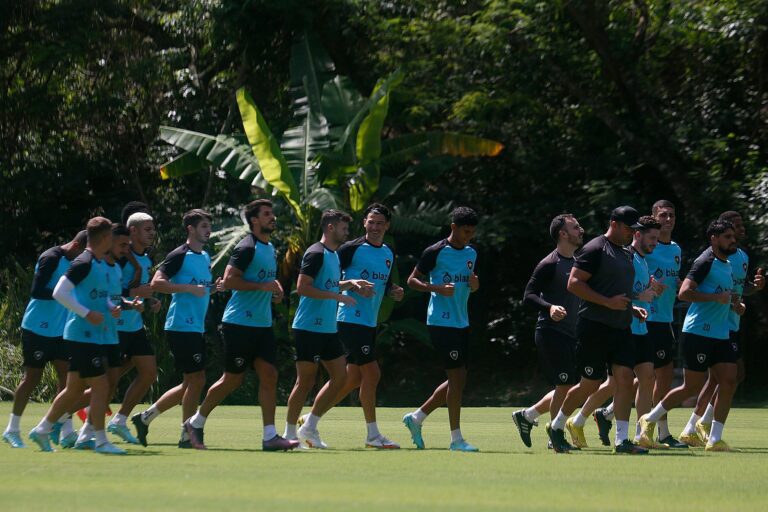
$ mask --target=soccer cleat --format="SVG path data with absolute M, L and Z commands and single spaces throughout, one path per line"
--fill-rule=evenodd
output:
M 204 428 L 197 428 L 191 425 L 190 421 L 186 420 L 183 425 L 185 431 L 189 437 L 189 440 L 192 447 L 199 450 L 205 450 L 207 449 L 204 443 Z
M 128 428 L 124 425 L 113 423 L 109 423 L 107 427 L 107 431 L 119 437 L 124 441 L 130 444 L 139 444 L 139 442 L 132 434 Z
M 684 432 L 679 435 L 680 441 L 685 444 L 689 447 L 703 447 L 707 444 L 698 436 L 699 435 L 695 432 L 688 434 Z
M 94 451 L 97 453 L 113 455 L 124 455 L 128 453 L 124 450 L 115 446 L 111 442 L 107 442 L 95 447 Z
M 655 443 L 653 441 L 654 433 L 656 422 L 652 422 L 647 419 L 648 415 L 647 414 L 640 417 L 639 422 L 641 429 L 639 441 L 639 445 L 644 448 L 652 448 Z
M 688 445 L 675 439 L 671 434 L 665 438 L 659 440 L 659 444 L 660 443 L 670 448 L 675 449 L 687 449 Z
M 50 439 L 48 434 L 41 434 L 34 429 L 29 432 L 29 439 L 36 443 L 43 452 L 54 452 L 55 450 L 51 447 L 50 443 Z
M 20 432 L 16 431 L 7 431 L 3 433 L 3 438 L 5 442 L 9 444 L 13 448 L 27 448 L 20 436 Z
M 732 448 L 722 439 L 712 444 L 707 443 L 704 450 L 710 452 L 740 452 L 740 450 Z
M 145 447 L 147 446 L 147 442 L 148 426 L 142 421 L 141 417 L 141 413 L 137 413 L 131 417 L 131 422 L 132 422 L 137 433 L 137 438 L 141 445 Z
M 569 453 L 570 449 L 570 446 L 565 439 L 565 435 L 564 430 L 552 429 L 550 423 L 546 423 L 545 430 L 550 439 L 551 446 L 555 453 Z
M 192 449 L 193 447 L 190 440 L 188 439 L 180 439 L 178 443 L 178 448 L 183 449 Z
M 605 409 L 599 408 L 592 415 L 597 425 L 599 438 L 603 446 L 611 446 L 610 437 L 610 431 L 612 427 L 612 421 L 606 418 L 604 410 Z
M 327 445 L 321 439 L 318 430 L 309 429 L 305 424 L 297 430 L 298 437 L 302 447 L 312 449 L 326 449 Z
M 422 425 L 416 422 L 411 413 L 404 415 L 402 422 L 408 430 L 409 430 L 413 444 L 415 445 L 417 449 L 424 449 L 425 447 L 424 441 L 422 435 Z
M 704 441 L 704 442 L 708 442 L 710 434 L 711 428 L 711 423 L 709 424 L 701 422 L 701 420 L 698 420 L 695 425 L 696 431 L 700 439 Z
M 566 422 L 566 427 L 571 437 L 574 446 L 580 449 L 583 448 L 587 448 L 588 446 L 584 433 L 584 427 L 582 426 L 575 425 L 571 417 Z
M 52 425 L 50 434 L 49 434 L 51 442 L 56 445 L 60 444 L 59 443 L 61 430 L 64 424 L 57 421 Z
M 89 439 L 81 442 L 77 441 L 75 442 L 74 447 L 75 449 L 80 450 L 91 450 L 95 449 L 95 441 L 94 437 Z
M 625 439 L 619 444 L 614 447 L 613 453 L 618 454 L 624 454 L 637 455 L 648 454 L 649 452 L 646 448 L 636 445 L 627 439 Z
M 366 439 L 366 447 L 372 448 L 383 449 L 400 449 L 400 445 L 392 441 L 381 434 L 372 439 Z
M 292 450 L 298 447 L 300 443 L 298 440 L 290 440 L 286 439 L 279 435 L 275 435 L 274 437 L 266 441 L 262 441 L 262 451 L 285 451 Z
M 458 441 L 452 442 L 451 443 L 448 450 L 452 451 L 475 452 L 479 452 L 479 449 L 469 443 L 466 440 L 462 439 Z
M 523 409 L 513 413 L 512 416 L 513 421 L 517 427 L 521 439 L 525 446 L 530 448 L 532 446 L 531 441 L 531 436 L 530 436 L 532 428 L 537 425 L 536 421 L 533 422 L 526 420 Z
M 66 436 L 60 440 L 60 446 L 66 449 L 73 448 L 78 438 L 78 433 L 73 431 Z

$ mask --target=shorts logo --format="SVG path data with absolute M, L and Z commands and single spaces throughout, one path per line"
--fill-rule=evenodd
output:
M 584 368 L 584 370 L 587 376 L 591 376 L 595 370 L 591 367 L 588 366 Z
M 42 351 L 35 351 L 33 355 L 34 359 L 36 360 L 40 360 L 43 358 L 44 354 Z
M 747 272 L 748 268 L 748 266 L 746 262 L 745 264 L 744 262 L 743 267 L 744 272 Z
M 192 357 L 192 358 L 196 363 L 200 363 L 202 360 L 202 354 L 200 353 L 195 353 Z
M 732 348 L 734 352 L 736 352 L 738 351 L 738 347 L 737 343 L 733 342 L 734 343 L 731 343 Z
M 242 367 L 244 364 L 244 358 L 238 357 L 239 358 L 235 358 L 234 362 L 237 367 Z
M 678 256 L 676 255 L 674 259 L 676 264 L 680 265 L 680 256 Z
M 468 259 L 467 264 L 468 269 L 472 270 L 472 269 L 474 265 L 472 261 Z
M 459 352 L 455 350 L 454 350 L 450 352 L 449 355 L 454 361 L 457 360 L 458 360 L 459 354 Z
M 321 359 L 319 355 L 315 355 L 313 359 L 315 364 L 319 363 Z
M 391 262 L 392 264 L 391 260 L 387 259 L 386 258 L 385 263 L 387 268 L 389 269 L 391 266 Z
M 666 353 L 664 350 L 658 350 L 656 354 L 659 359 L 665 359 Z
M 566 373 L 560 373 L 559 376 L 559 380 L 560 378 L 561 382 L 566 382 L 568 379 L 568 374 Z
M 698 362 L 703 364 L 706 360 L 706 354 L 700 353 L 698 354 L 697 354 L 696 358 Z
M 91 362 L 93 367 L 100 368 L 102 365 L 102 361 L 100 357 L 94 357 Z
M 371 347 L 368 345 L 366 345 L 361 347 L 361 350 L 364 355 L 368 355 L 370 353 Z

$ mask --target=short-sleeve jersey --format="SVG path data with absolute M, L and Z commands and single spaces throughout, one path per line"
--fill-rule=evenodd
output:
M 63 335 L 65 340 L 75 342 L 101 344 L 111 343 L 106 333 L 110 323 L 107 318 L 110 314 L 108 305 L 110 284 L 105 265 L 87 249 L 74 260 L 64 276 L 74 284 L 74 294 L 78 302 L 90 311 L 101 312 L 104 316 L 104 321 L 98 325 L 94 325 L 85 319 L 70 311 L 68 313 Z
M 687 312 L 683 327 L 683 332 L 719 339 L 729 339 L 729 320 L 730 304 L 722 304 L 712 301 L 706 302 L 693 302 Z M 733 278 L 731 265 L 728 261 L 717 258 L 711 247 L 705 250 L 694 262 L 686 278 L 697 283 L 697 291 L 704 293 L 713 294 L 732 290 L 733 284 Z
M 210 257 L 206 251 L 195 252 L 185 243 L 169 253 L 164 261 L 160 265 L 159 269 L 173 284 L 200 285 L 207 287 L 209 292 L 212 285 L 212 277 L 210 265 Z M 209 293 L 204 294 L 201 298 L 189 293 L 173 293 L 164 328 L 168 331 L 204 333 L 204 323 L 210 299 Z
M 117 323 L 118 331 L 125 332 L 134 332 L 143 328 L 143 320 L 140 312 L 133 310 L 127 310 L 122 312 L 121 316 Z M 122 278 L 123 296 L 131 300 L 129 288 L 135 274 L 135 269 L 133 265 L 128 262 L 127 257 L 118 262 L 122 271 Z M 141 270 L 141 276 L 139 281 L 139 285 L 144 285 L 150 282 L 150 272 L 152 265 L 152 261 L 146 253 L 138 254 L 134 252 L 133 254 Z
M 591 289 L 606 297 L 611 297 L 624 294 L 628 298 L 632 298 L 632 288 L 634 280 L 634 269 L 630 252 L 627 248 L 614 244 L 603 234 L 589 241 L 576 256 L 574 267 L 592 274 L 587 283 Z M 578 316 L 594 321 L 602 323 L 616 329 L 629 329 L 632 321 L 632 312 L 630 307 L 623 311 L 617 311 L 598 304 L 586 301 L 582 301 Z
M 277 277 L 277 267 L 274 247 L 270 242 L 264 243 L 251 233 L 238 243 L 231 256 L 228 265 L 238 269 L 243 273 L 242 278 L 247 281 L 261 283 L 274 281 Z M 239 325 L 254 327 L 272 327 L 272 293 L 267 291 L 246 291 L 234 290 L 228 302 L 223 317 L 223 322 Z
M 649 287 L 651 277 L 646 257 L 644 257 L 632 249 L 634 274 L 632 302 L 633 306 L 639 307 L 649 311 L 651 304 L 648 302 L 640 301 L 637 297 Z M 631 326 L 632 333 L 636 335 L 646 335 L 648 331 L 646 323 L 633 316 Z
M 737 249 L 736 253 L 729 256 L 727 260 L 731 263 L 733 278 L 733 293 L 742 296 L 749 269 L 749 258 L 745 251 L 741 249 Z M 729 330 L 735 332 L 739 330 L 741 317 L 737 313 L 731 309 L 729 312 Z
M 52 297 L 53 290 L 61 277 L 71 265 L 71 261 L 66 258 L 65 252 L 59 245 L 45 251 L 39 257 L 35 267 L 30 300 L 26 308 L 22 321 L 22 328 L 42 336 L 53 337 L 58 337 L 62 336 L 67 316 L 67 309 Z
M 320 290 L 339 294 L 339 283 L 341 279 L 341 271 L 339 259 L 337 252 L 330 250 L 321 243 L 317 242 L 308 248 L 303 256 L 300 273 L 313 278 L 312 286 Z M 302 296 L 300 300 L 292 326 L 296 329 L 322 333 L 337 333 L 337 323 L 336 318 L 338 301 L 328 299 L 318 299 Z
M 526 287 L 525 296 L 532 294 L 539 297 L 541 301 L 537 304 L 539 311 L 537 323 L 537 328 L 551 329 L 575 338 L 580 298 L 567 291 L 567 285 L 574 262 L 574 258 L 568 258 L 559 254 L 557 250 L 553 251 L 538 263 Z M 565 318 L 556 322 L 549 316 L 549 308 L 552 304 L 564 307 L 567 313 Z
M 110 303 L 110 307 L 119 306 L 122 302 L 122 271 L 120 267 L 117 263 L 110 264 L 105 259 L 100 262 L 104 267 L 108 283 L 108 298 Z M 119 343 L 118 332 L 118 324 L 127 311 L 121 311 L 121 316 L 117 319 L 113 318 L 110 314 L 105 315 L 104 323 L 105 325 L 104 333 L 105 337 L 104 344 L 115 344 Z
M 673 310 L 677 294 L 677 283 L 680 275 L 681 261 L 681 247 L 672 240 L 670 243 L 659 242 L 653 252 L 645 257 L 650 272 L 656 281 L 660 282 L 666 286 L 665 290 L 651 302 L 649 313 L 647 321 L 669 323 L 673 322 Z
M 433 292 L 430 295 L 427 317 L 427 325 L 458 328 L 464 328 L 469 326 L 468 310 L 468 302 L 470 291 L 469 279 L 476 269 L 477 251 L 470 245 L 459 248 L 453 246 L 445 239 L 425 249 L 416 267 L 419 272 L 429 277 L 429 283 L 435 285 L 454 284 L 454 294 L 450 297 L 446 297 Z
M 371 327 L 376 327 L 377 323 L 379 308 L 391 282 L 391 273 L 394 257 L 392 250 L 385 244 L 378 246 L 372 244 L 362 237 L 346 243 L 339 248 L 338 253 L 344 280 L 357 279 L 362 279 L 373 283 L 375 294 L 371 297 L 364 297 L 352 291 L 344 291 L 343 294 L 353 296 L 357 302 L 354 306 L 339 304 L 337 320 L 343 322 L 359 324 Z

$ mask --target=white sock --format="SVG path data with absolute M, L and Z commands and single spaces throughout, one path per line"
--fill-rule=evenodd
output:
M 161 414 L 161 412 L 154 403 L 148 409 L 141 413 L 140 417 L 142 421 L 145 425 L 148 425 Z
M 91 424 L 87 420 L 81 428 L 78 435 L 77 443 L 82 443 L 87 441 L 91 439 L 94 435 L 94 430 Z
M 366 423 L 367 429 L 367 433 L 368 439 L 374 439 L 381 435 L 376 421 L 370 423 Z
M 661 402 L 657 404 L 647 416 L 647 420 L 653 422 L 658 422 L 663 416 L 667 414 L 668 410 L 665 410 Z
M 74 432 L 73 424 L 72 419 L 72 415 L 67 415 L 67 418 L 63 421 L 59 420 L 62 424 L 60 435 L 62 439 L 68 436 Z
M 669 437 L 671 434 L 668 427 L 668 422 L 665 418 L 664 420 L 658 420 L 658 437 L 660 440 Z
M 320 416 L 315 415 L 311 413 L 309 414 L 308 414 L 305 422 L 304 425 L 307 429 L 312 431 L 317 430 L 317 425 L 320 419 Z
M 710 403 L 707 407 L 705 411 L 705 412 L 701 418 L 701 422 L 704 424 L 709 424 L 713 422 L 714 412 L 714 407 L 712 403 Z
M 193 428 L 204 428 L 207 418 L 206 416 L 201 415 L 199 411 L 190 418 L 189 422 Z
M 573 424 L 579 427 L 584 427 L 586 423 L 587 419 L 583 414 L 581 410 L 580 411 L 580 412 L 573 416 L 572 420 Z
M 541 414 L 533 407 L 529 407 L 529 408 L 524 409 L 523 414 L 526 420 L 530 422 L 534 422 Z
M 20 421 L 21 417 L 11 413 L 9 422 L 7 427 L 5 431 L 8 432 L 20 432 Z
M 713 419 L 709 437 L 708 444 L 712 445 L 721 440 L 722 438 L 722 434 L 724 427 L 724 423 L 719 422 Z
M 54 423 L 49 422 L 45 417 L 40 422 L 35 428 L 35 431 L 40 434 L 50 434 Z
M 683 431 L 683 434 L 690 435 L 696 433 L 696 423 L 701 417 L 694 412 L 689 419 Z
M 118 413 L 114 415 L 110 421 L 111 424 L 126 426 L 127 421 L 127 417 L 126 416 L 119 413 Z
M 641 427 L 639 422 L 637 422 L 636 425 L 636 430 L 635 434 L 634 439 L 636 442 L 639 441 L 641 432 Z
M 555 430 L 564 430 L 565 424 L 568 418 L 561 410 L 558 413 L 555 419 L 551 423 L 551 428 Z
M 286 439 L 296 439 L 297 437 L 297 425 L 295 424 L 290 424 L 286 423 L 286 425 L 285 430 L 283 436 Z
M 614 417 L 614 405 L 612 401 L 603 411 L 603 414 L 606 419 L 610 421 L 613 421 Z
M 101 446 L 104 444 L 108 443 L 108 441 L 105 430 L 100 430 L 98 431 L 94 431 L 93 434 L 95 438 L 95 442 L 96 446 Z
M 621 420 L 616 420 L 616 425 L 615 444 L 618 445 L 624 441 L 628 439 L 629 421 Z
M 265 425 L 263 429 L 263 439 L 264 441 L 268 441 L 275 437 L 277 434 L 276 428 L 274 424 L 270 424 L 272 425 Z
M 71 418 L 72 416 L 72 415 L 65 413 L 65 414 L 58 418 L 57 423 L 59 423 L 63 424 L 66 420 Z
M 420 425 L 424 422 L 428 415 L 428 414 L 424 412 L 424 411 L 420 408 L 418 409 L 412 413 L 412 416 L 415 422 Z
M 452 443 L 461 441 L 463 438 L 462 434 L 460 429 L 454 429 L 456 430 L 451 430 L 451 439 Z

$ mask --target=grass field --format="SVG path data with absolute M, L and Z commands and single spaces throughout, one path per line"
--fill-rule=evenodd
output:
M 483 450 L 480 454 L 448 452 L 449 436 L 445 409 L 435 412 L 423 426 L 427 451 L 413 450 L 406 429 L 399 423 L 405 409 L 379 409 L 380 430 L 404 446 L 400 451 L 377 451 L 363 448 L 365 428 L 359 408 L 339 408 L 331 411 L 318 426 L 331 450 L 265 453 L 260 450 L 261 433 L 259 411 L 254 407 L 219 407 L 206 424 L 207 452 L 177 449 L 180 409 L 171 410 L 151 425 L 148 447 L 129 448 L 129 456 L 113 457 L 69 450 L 42 454 L 35 446 L 14 450 L 3 443 L 0 447 L 0 510 L 268 510 L 313 511 L 322 510 L 544 510 L 677 510 L 768 510 L 768 437 L 765 433 L 768 409 L 738 409 L 731 412 L 724 438 L 743 453 L 711 454 L 700 450 L 657 452 L 645 457 L 617 456 L 598 444 L 595 425 L 588 423 L 587 438 L 594 448 L 568 455 L 548 454 L 543 426 L 534 430 L 532 450 L 524 448 L 510 419 L 511 408 L 470 408 L 463 411 L 463 431 L 468 440 Z M 39 420 L 45 406 L 31 404 L 21 423 L 25 433 Z M 671 429 L 677 434 L 691 410 L 673 411 Z M 0 414 L 4 422 L 10 411 L 10 402 L 0 402 Z M 285 417 L 281 407 L 277 418 Z

